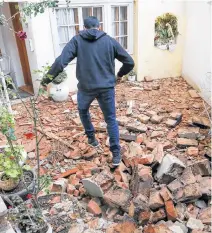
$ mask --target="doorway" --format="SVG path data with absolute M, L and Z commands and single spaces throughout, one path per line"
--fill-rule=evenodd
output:
M 28 93 L 32 95 L 34 94 L 34 92 L 32 80 L 29 63 L 27 51 L 25 41 L 20 39 L 16 36 L 15 36 L 18 52 L 20 59 L 21 66 L 23 73 L 24 81 L 24 85 L 18 88 L 20 89 L 20 90 Z M 15 15 L 14 19 L 12 21 L 14 29 L 16 32 L 21 31 L 23 31 L 23 29 L 20 18 L 20 13 L 19 15 L 17 7 L 18 3 L 16 2 L 10 2 L 9 5 L 11 15 Z

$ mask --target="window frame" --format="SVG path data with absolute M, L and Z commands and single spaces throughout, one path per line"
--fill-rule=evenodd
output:
M 134 19 L 133 14 L 133 0 L 129 1 L 115 2 L 106 2 L 102 0 L 97 3 L 90 3 L 90 4 L 84 0 L 84 3 L 75 3 L 71 4 L 70 8 L 76 8 L 78 9 L 79 25 L 79 30 L 83 30 L 83 19 L 82 8 L 85 7 L 102 7 L 103 30 L 112 37 L 112 7 L 116 7 L 127 6 L 127 17 L 128 15 L 127 24 L 127 32 L 128 37 L 127 41 L 128 47 L 126 51 L 130 54 L 132 55 L 133 53 L 133 36 L 134 26 L 129 27 L 131 26 L 129 25 L 134 25 L 133 23 Z M 55 58 L 59 56 L 61 54 L 59 38 L 57 27 L 57 23 L 55 9 L 68 8 L 63 4 L 59 4 L 58 7 L 53 10 L 49 8 L 50 22 L 53 45 Z M 76 63 L 76 59 L 74 59 L 70 64 Z M 107 14 L 107 18 L 106 20 L 106 16 Z

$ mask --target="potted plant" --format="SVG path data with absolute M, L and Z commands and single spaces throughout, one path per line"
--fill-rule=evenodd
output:
M 30 199 L 24 202 L 23 199 L 18 196 L 15 196 L 10 199 L 13 206 L 10 207 L 14 207 L 9 209 L 9 211 L 8 215 L 10 220 L 13 224 L 17 233 L 52 233 L 52 229 L 50 225 L 45 220 L 39 207 L 36 207 L 36 206 L 32 199 Z
M 67 78 L 67 73 L 64 71 L 63 71 L 54 79 L 50 85 L 49 91 L 49 95 L 51 96 L 54 101 L 59 102 L 66 101 L 68 97 L 69 93 L 69 89 L 68 86 L 63 83 Z
M 69 93 L 69 89 L 67 85 L 66 85 L 64 81 L 67 79 L 67 73 L 64 71 L 59 74 L 58 75 L 58 76 L 54 78 L 50 75 L 48 73 L 50 66 L 46 65 L 48 66 L 43 66 L 41 70 L 36 70 L 35 73 L 39 73 L 42 78 L 41 83 L 41 85 L 46 86 L 47 86 L 48 94 L 54 101 L 59 102 L 66 101 L 68 97 Z M 51 81 L 51 83 L 48 82 Z
M 0 109 L 0 130 L 7 140 L 9 146 L 5 146 L 0 149 L 0 190 L 3 190 L 2 196 L 5 191 L 9 192 L 17 187 L 21 181 L 22 188 L 18 188 L 18 193 L 23 194 L 27 194 L 26 186 L 28 187 L 30 184 L 26 178 L 27 177 L 31 176 L 33 182 L 34 176 L 33 171 L 29 171 L 30 167 L 24 164 L 26 157 L 26 153 L 23 147 L 18 145 L 13 145 L 13 141 L 16 140 L 15 133 L 14 135 L 15 129 L 15 122 L 12 114 L 8 111 L 6 107 L 2 106 Z M 1 196 L 1 191 L 0 194 Z
M 132 82 L 136 81 L 136 72 L 133 70 L 129 72 L 131 73 L 128 74 L 128 81 Z

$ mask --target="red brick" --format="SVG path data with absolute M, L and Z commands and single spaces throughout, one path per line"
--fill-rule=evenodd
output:
M 176 220 L 177 218 L 177 212 L 175 208 L 172 200 L 167 201 L 165 203 L 165 207 L 167 215 L 168 220 Z
M 89 212 L 96 216 L 101 215 L 102 212 L 100 207 L 99 206 L 95 201 L 91 200 L 88 204 L 87 208 L 88 212 Z
M 63 173 L 62 173 L 59 175 L 53 178 L 55 179 L 64 178 L 69 176 L 73 174 L 77 174 L 76 173 L 78 170 L 78 168 L 74 167 L 76 168 L 73 168 Z
M 108 229 L 107 227 L 106 233 L 134 233 L 134 232 L 136 228 L 136 227 L 135 223 L 127 221 L 126 222 L 115 224 L 110 225 Z
M 68 184 L 67 189 L 67 193 L 72 195 L 73 193 L 74 195 L 74 191 L 77 189 L 71 184 Z
M 187 150 L 187 155 L 192 156 L 196 156 L 194 157 L 198 156 L 199 152 L 199 151 L 198 147 L 189 147 Z
M 72 175 L 74 176 L 70 176 L 68 181 L 70 185 L 71 184 L 74 185 L 74 186 L 79 184 L 79 178 L 76 177 L 76 175 Z
M 139 215 L 138 220 L 141 225 L 146 225 L 149 221 L 151 217 L 151 213 L 153 213 L 149 210 L 145 210 L 147 211 L 142 211 Z
M 149 207 L 154 210 L 155 209 L 157 209 L 163 206 L 164 206 L 164 202 L 161 196 L 159 191 L 154 191 L 150 193 L 149 203 Z
M 151 217 L 151 220 L 149 220 L 153 223 L 157 223 L 157 222 L 166 218 L 166 214 L 164 209 L 159 209 L 158 211 L 154 212 L 153 213 Z
M 164 201 L 168 201 L 173 199 L 172 195 L 169 190 L 165 187 L 164 187 L 160 190 L 160 194 Z

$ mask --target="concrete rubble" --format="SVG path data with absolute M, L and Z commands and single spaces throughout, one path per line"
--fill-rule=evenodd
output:
M 194 94 L 189 85 L 182 78 L 154 80 L 150 77 L 145 77 L 145 82 L 123 83 L 119 84 L 116 89 L 117 99 L 117 119 L 120 131 L 122 162 L 118 168 L 111 168 L 111 155 L 108 144 L 108 137 L 106 133 L 106 126 L 98 105 L 91 105 L 91 117 L 97 130 L 96 136 L 102 147 L 96 149 L 89 147 L 86 142 L 86 137 L 83 133 L 83 129 L 79 122 L 69 120 L 78 118 L 77 107 L 71 100 L 61 106 L 44 98 L 38 105 L 42 109 L 46 109 L 45 114 L 41 112 L 41 119 L 46 129 L 52 132 L 65 141 L 70 141 L 73 148 L 58 149 L 50 148 L 50 139 L 46 139 L 41 147 L 41 153 L 42 169 L 52 175 L 54 180 L 51 191 L 59 193 L 65 193 L 71 197 L 69 201 L 60 200 L 53 204 L 47 215 L 52 220 L 59 216 L 65 219 L 66 230 L 60 226 L 54 227 L 54 232 L 81 233 L 167 233 L 210 232 L 211 212 L 211 170 L 210 157 L 206 155 L 210 149 L 210 138 L 208 134 L 210 126 L 206 117 L 198 117 L 199 111 L 203 109 L 202 100 Z M 32 153 L 32 140 L 27 142 L 22 139 L 20 131 L 19 139 L 26 148 L 31 147 L 28 152 Z M 23 118 L 21 114 L 16 116 L 18 124 L 23 124 Z M 51 155 L 50 150 L 61 151 L 55 155 Z M 35 163 L 30 153 L 30 163 Z M 64 109 L 70 109 L 70 111 L 64 113 Z M 15 110 L 20 111 L 18 105 Z

